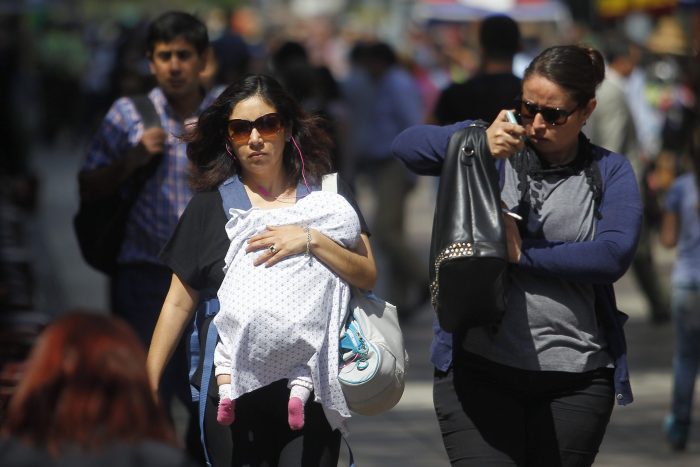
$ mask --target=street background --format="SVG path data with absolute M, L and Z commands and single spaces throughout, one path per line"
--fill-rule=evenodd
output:
M 671 384 L 671 367 L 673 334 L 671 325 L 651 325 L 648 319 L 646 305 L 631 275 L 627 274 L 615 285 L 619 308 L 631 316 L 626 328 L 635 403 L 624 407 L 616 406 L 595 466 L 601 467 L 700 467 L 700 430 L 693 429 L 686 453 L 672 453 L 662 437 L 661 423 L 669 407 Z M 35 168 L 43 181 L 38 212 L 32 226 L 37 246 L 34 254 L 40 281 L 41 301 L 50 308 L 60 310 L 82 307 L 106 310 L 104 277 L 90 269 L 82 262 L 69 220 L 76 210 L 78 198 L 74 179 L 81 157 L 80 147 L 66 147 L 58 149 L 43 148 L 34 153 Z M 432 367 L 429 362 L 432 311 L 426 308 L 402 327 L 410 361 L 405 393 L 397 407 L 385 414 L 374 417 L 355 416 L 351 419 L 349 440 L 358 467 L 448 466 L 432 405 Z M 432 220 L 434 182 L 433 178 L 423 178 L 410 198 L 412 216 L 407 224 L 412 242 L 426 257 Z M 660 274 L 668 280 L 674 252 L 656 248 Z M 371 199 L 359 198 L 363 209 L 371 211 Z

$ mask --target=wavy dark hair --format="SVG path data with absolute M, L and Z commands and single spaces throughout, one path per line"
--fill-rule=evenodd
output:
M 187 155 L 192 164 L 190 172 L 190 185 L 194 191 L 205 191 L 214 189 L 231 176 L 240 173 L 241 168 L 238 162 L 228 154 L 226 147 L 228 141 L 227 124 L 233 109 L 239 102 L 254 96 L 259 96 L 281 116 L 285 127 L 300 147 L 304 157 L 303 174 L 310 183 L 317 184 L 322 175 L 329 173 L 332 167 L 330 153 L 332 149 L 332 139 L 324 128 L 325 123 L 322 117 L 304 113 L 298 103 L 282 86 L 278 81 L 268 75 L 251 74 L 226 88 L 213 104 L 203 111 L 193 129 L 184 139 L 188 142 Z M 292 141 L 285 143 L 283 155 L 284 166 L 290 179 L 298 182 L 302 180 L 302 159 Z
M 147 440 L 159 441 L 176 446 L 175 433 L 165 413 L 153 397 L 147 375 L 145 349 L 133 330 L 122 319 L 93 312 L 77 310 L 61 316 L 44 330 L 31 353 L 26 372 L 10 402 L 3 434 L 13 436 L 34 446 L 45 448 L 55 456 L 65 449 L 97 450 L 114 442 L 138 443 Z
M 596 89 L 605 78 L 605 66 L 603 56 L 598 50 L 581 45 L 554 46 L 546 49 L 533 59 L 524 72 L 523 82 L 533 75 L 539 75 L 551 81 L 569 92 L 574 101 L 580 106 L 586 105 L 596 94 Z

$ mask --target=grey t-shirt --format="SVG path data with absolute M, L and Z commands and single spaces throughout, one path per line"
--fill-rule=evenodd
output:
M 484 328 L 477 328 L 469 331 L 463 342 L 464 349 L 498 363 L 527 370 L 582 372 L 613 365 L 606 349 L 606 342 L 596 319 L 592 284 L 569 281 L 546 274 L 537 274 L 515 267 L 510 271 L 506 313 L 500 326 L 495 334 Z M 575 242 L 592 240 L 595 233 L 595 209 L 593 195 L 583 170 L 578 174 L 569 176 L 547 175 L 540 181 L 528 180 L 530 184 L 531 209 L 527 221 L 527 237 L 542 238 L 551 241 Z M 518 175 L 508 161 L 506 168 L 502 200 L 512 209 L 520 203 L 521 195 L 518 186 Z

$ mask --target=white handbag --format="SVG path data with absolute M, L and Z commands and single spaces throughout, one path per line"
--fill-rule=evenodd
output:
M 352 287 L 351 299 L 348 309 L 348 315 L 340 336 L 340 369 L 338 377 L 350 410 L 362 415 L 376 415 L 391 409 L 399 402 L 405 387 L 404 376 L 408 361 L 396 309 L 393 305 L 368 292 Z
M 391 409 L 399 402 L 405 388 L 404 375 L 409 362 L 395 306 L 371 293 L 351 286 L 351 296 L 344 325 L 341 330 L 339 345 L 340 357 L 338 378 L 350 411 L 363 415 L 376 415 Z M 322 183 L 322 191 L 337 192 L 337 172 L 323 176 Z

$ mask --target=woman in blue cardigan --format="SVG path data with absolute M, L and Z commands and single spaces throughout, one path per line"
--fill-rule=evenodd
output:
M 595 90 L 604 77 L 604 62 L 598 51 L 580 46 L 558 46 L 544 50 L 526 69 L 515 111 L 520 122 L 510 123 L 504 110 L 485 131 L 489 152 L 500 161 L 502 184 L 501 197 L 507 208 L 524 218 L 504 217 L 510 267 L 506 314 L 497 330 L 475 327 L 463 335 L 449 335 L 436 324 L 431 356 L 435 366 L 434 403 L 448 456 L 455 466 L 589 466 L 594 462 L 615 402 L 623 405 L 633 401 L 627 371 L 625 342 L 622 326 L 626 318 L 616 307 L 612 284 L 622 276 L 630 265 L 638 238 L 642 212 L 635 176 L 628 161 L 622 156 L 591 144 L 580 131 L 596 107 Z M 425 125 L 408 128 L 394 140 L 393 151 L 415 174 L 439 175 L 451 135 L 471 123 L 467 121 L 444 127 Z

